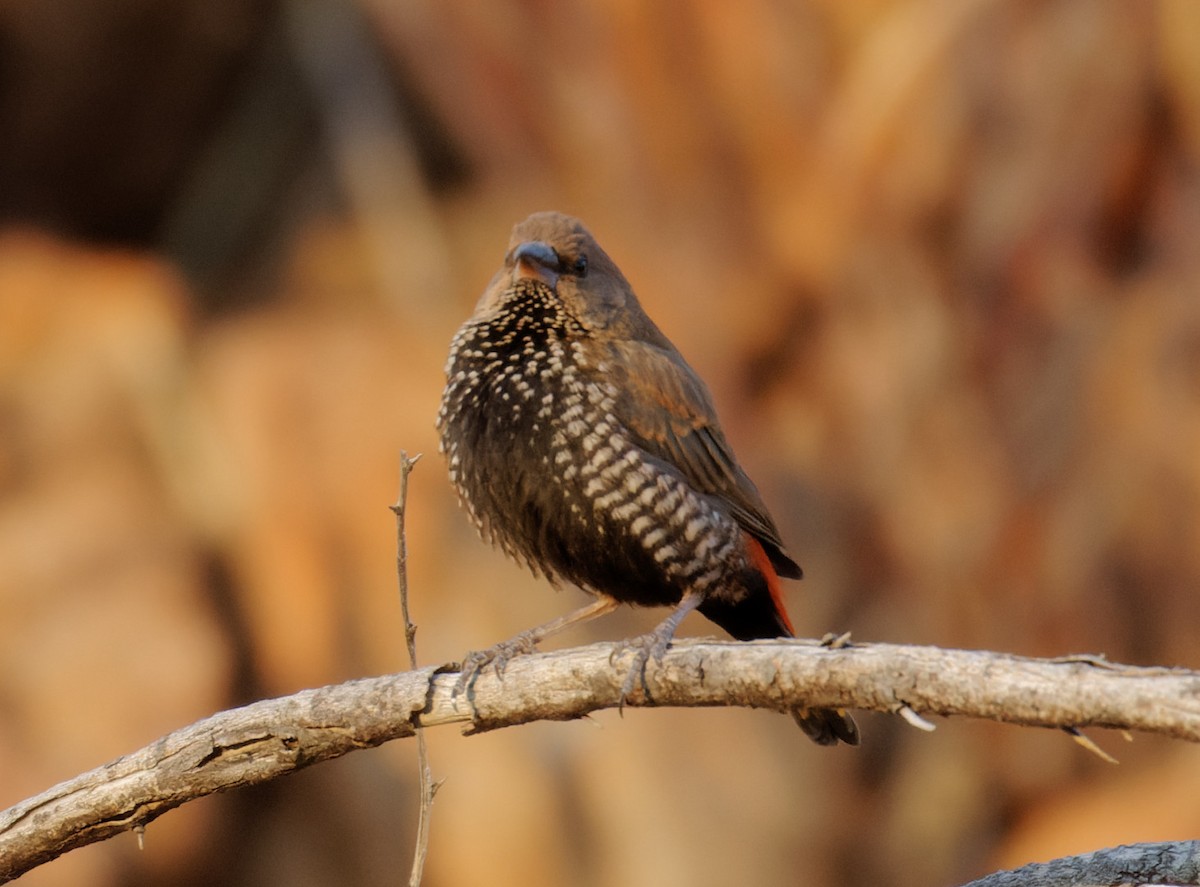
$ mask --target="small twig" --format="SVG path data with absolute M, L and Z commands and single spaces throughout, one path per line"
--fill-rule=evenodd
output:
M 403 449 L 400 454 L 400 486 L 397 500 L 390 508 L 396 517 L 397 531 L 397 565 L 398 581 L 403 620 L 405 624 L 405 632 L 408 655 L 412 669 L 417 669 L 417 662 L 415 642 L 416 626 L 411 620 L 408 598 L 407 567 L 407 551 L 405 529 L 405 518 L 408 478 L 413 468 L 421 457 L 421 453 L 410 459 Z
M 921 716 L 908 705 L 904 703 L 900 703 L 894 712 L 897 714 L 910 725 L 920 730 L 927 732 L 934 732 L 937 726 Z
M 397 562 L 398 582 L 408 655 L 413 671 L 418 667 L 415 642 L 416 628 L 410 617 L 407 576 L 407 550 L 405 528 L 405 517 L 408 477 L 421 455 L 421 453 L 410 459 L 405 451 L 400 452 L 400 487 L 397 500 L 391 508 L 396 517 L 397 531 Z M 410 887 L 419 887 L 428 850 L 429 830 L 433 799 L 440 784 L 433 781 L 428 759 L 427 744 L 423 729 L 417 728 L 416 734 L 420 788 L 420 802 L 415 850 L 409 882 Z
M 1103 750 L 1092 740 L 1084 734 L 1077 728 L 1072 726 L 1068 726 L 1061 729 L 1073 738 L 1075 742 L 1107 763 L 1115 764 L 1119 763 L 1117 759 Z M 1128 733 L 1126 733 L 1127 738 L 1131 739 Z

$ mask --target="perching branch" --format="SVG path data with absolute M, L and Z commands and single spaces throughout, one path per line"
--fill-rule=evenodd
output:
M 470 733 L 539 720 L 567 720 L 617 705 L 631 656 L 618 645 L 601 644 L 513 659 L 501 680 L 488 668 L 474 682 L 471 704 L 452 694 L 458 673 L 429 668 L 315 689 L 221 713 L 170 734 L 143 749 L 63 783 L 0 813 L 0 881 L 7 880 L 72 849 L 145 824 L 175 806 L 211 793 L 262 782 L 345 753 L 414 734 L 415 728 L 462 722 Z M 678 641 L 645 675 L 651 701 L 636 693 L 628 706 L 752 706 L 783 711 L 800 704 L 893 712 L 968 716 L 1024 725 L 1060 728 L 1111 727 L 1200 741 L 1200 671 L 1131 667 L 1088 656 L 1041 660 L 994 653 L 875 644 L 830 648 L 810 641 L 780 640 L 747 643 Z

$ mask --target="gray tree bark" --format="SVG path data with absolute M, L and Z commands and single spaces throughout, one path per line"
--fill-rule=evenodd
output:
M 963 887 L 1122 887 L 1126 885 L 1200 885 L 1200 841 L 1174 842 L 1125 845 L 1043 863 L 1036 863 L 1013 870 L 994 873 Z

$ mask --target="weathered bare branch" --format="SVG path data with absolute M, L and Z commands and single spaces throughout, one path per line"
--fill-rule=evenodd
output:
M 172 808 L 203 795 L 265 781 L 350 751 L 413 735 L 416 728 L 463 722 L 470 733 L 540 720 L 566 720 L 616 706 L 631 657 L 617 644 L 601 644 L 512 660 L 501 680 L 489 669 L 477 676 L 469 701 L 452 693 L 458 675 L 429 668 L 316 689 L 223 712 L 168 735 L 149 746 L 61 784 L 0 813 L 0 880 L 8 880 L 69 850 L 144 824 Z M 660 664 L 647 669 L 648 699 L 639 692 L 627 705 L 759 707 L 784 711 L 799 704 L 968 717 L 1055 728 L 1112 727 L 1200 741 L 1200 673 L 1191 670 L 1124 666 L 1088 656 L 1041 660 L 993 653 L 891 645 L 861 645 L 833 648 L 806 641 L 781 640 L 746 643 L 679 641 Z

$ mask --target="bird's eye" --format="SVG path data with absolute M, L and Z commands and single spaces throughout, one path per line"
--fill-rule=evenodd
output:
M 580 255 L 575 261 L 572 267 L 572 273 L 576 276 L 580 278 L 586 277 L 588 269 L 588 261 L 586 255 Z

